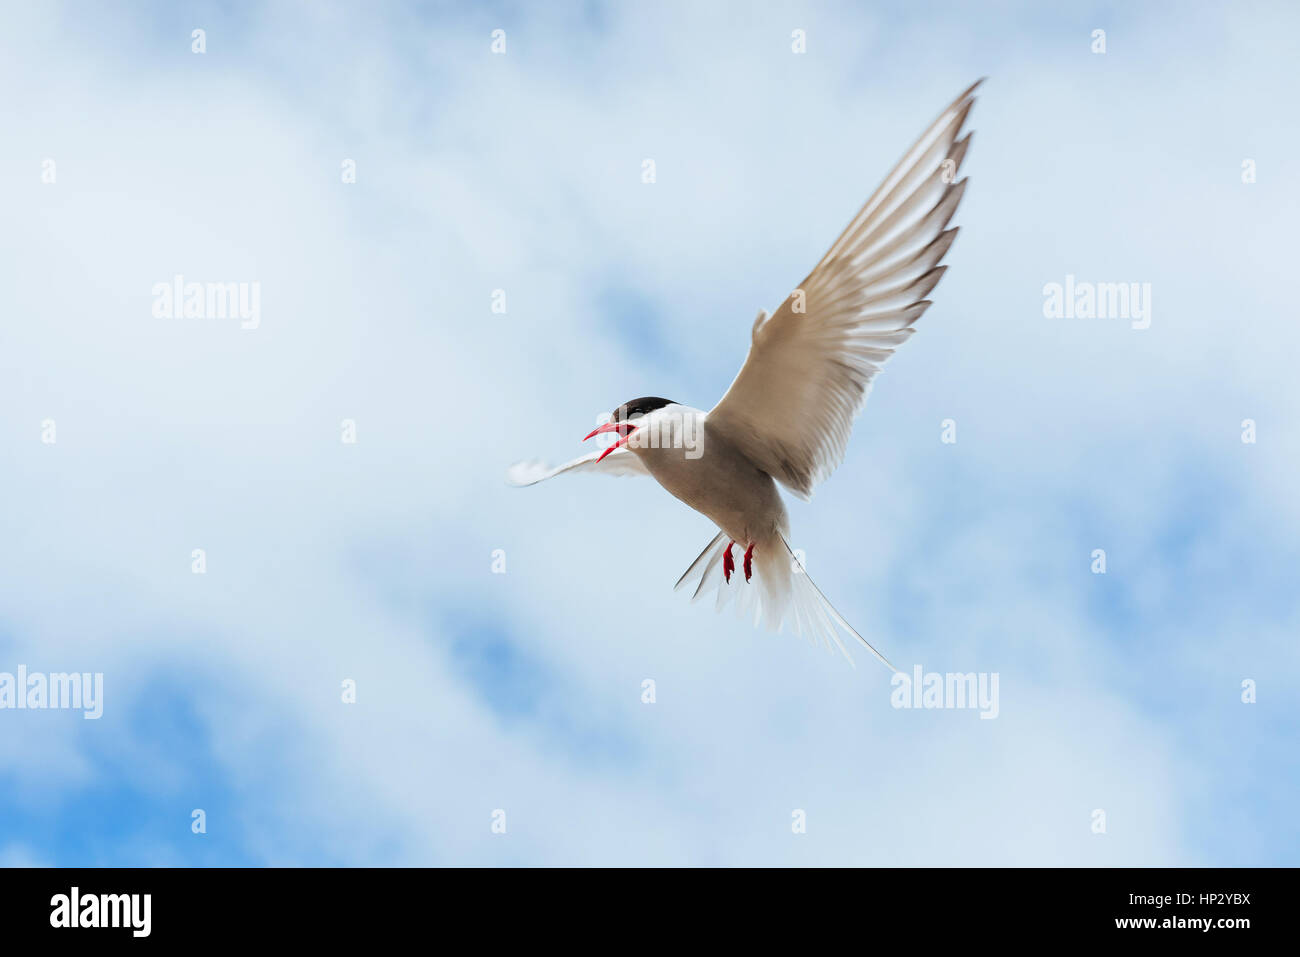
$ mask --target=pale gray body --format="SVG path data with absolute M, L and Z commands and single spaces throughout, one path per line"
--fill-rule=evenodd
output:
M 658 434 L 658 443 L 636 441 L 642 429 L 632 434 L 627 446 L 641 461 L 653 478 L 676 498 L 707 517 L 732 540 L 744 548 L 753 543 L 776 544 L 778 536 L 789 532 L 788 515 L 774 479 L 745 456 L 722 428 L 708 422 L 705 411 L 674 404 L 645 416 L 644 434 Z

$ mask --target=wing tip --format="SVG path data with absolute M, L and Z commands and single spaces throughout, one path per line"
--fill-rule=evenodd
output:
M 509 487 L 521 488 L 537 484 L 541 480 L 537 473 L 546 471 L 546 465 L 540 460 L 533 459 L 518 461 L 507 467 L 505 475 L 505 484 Z
M 976 91 L 989 79 L 988 74 L 980 77 L 973 83 L 961 94 L 957 98 L 954 102 L 959 103 L 969 98 L 975 98 Z
M 945 116 L 951 113 L 955 113 L 961 117 L 958 129 L 964 126 L 975 103 L 978 99 L 976 92 L 989 77 L 985 76 L 977 80 L 957 97 L 941 116 Z

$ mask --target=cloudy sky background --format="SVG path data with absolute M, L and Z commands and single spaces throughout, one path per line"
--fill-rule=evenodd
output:
M 0 864 L 1298 864 L 1300 523 L 1295 253 L 1299 15 L 1285 4 L 1034 6 L 798 4 L 295 5 L 87 4 L 6 6 L 0 38 L 0 456 L 0 671 L 103 671 L 105 715 L 0 710 Z M 649 481 L 578 476 L 521 491 L 503 485 L 504 467 L 520 457 L 571 458 L 599 413 L 642 393 L 711 406 L 741 363 L 755 311 L 779 304 L 940 107 L 983 74 L 959 237 L 934 306 L 879 379 L 841 469 L 790 517 L 812 576 L 843 613 L 904 669 L 998 672 L 1002 713 L 893 710 L 887 671 L 858 654 L 859 667 L 687 602 L 670 587 L 714 530 Z M 260 281 L 262 324 L 153 318 L 151 287 L 180 273 L 192 281 Z M 1066 278 L 1152 283 L 1153 322 L 1044 319 L 1042 288 Z M 190 574 L 191 549 L 207 550 L 207 575 Z M 1107 575 L 1090 573 L 1092 549 L 1107 550 Z M 339 442 L 343 418 L 357 420 L 357 444 Z M 939 442 L 943 419 L 957 420 L 957 444 Z M 207 834 L 191 834 L 192 809 L 207 811 Z M 808 53 L 791 54 L 793 29 L 807 30 Z M 1242 680 L 1258 682 L 1258 704 L 1241 703 Z M 190 53 L 195 27 L 207 30 L 207 54 Z M 507 31 L 507 55 L 488 51 L 496 28 Z M 1240 442 L 1244 418 L 1257 421 L 1258 443 Z M 1089 52 L 1095 28 L 1107 30 L 1107 53 Z M 1258 183 L 1241 183 L 1243 159 L 1257 161 Z M 807 812 L 807 834 L 791 834 L 792 810 Z M 642 159 L 656 160 L 658 182 L 641 183 Z M 507 574 L 491 574 L 492 550 L 505 549 Z M 641 704 L 642 679 L 655 679 L 657 703 Z M 57 444 L 39 441 L 44 419 L 57 421 Z M 357 681 L 357 704 L 340 703 L 345 678 Z M 41 184 L 42 160 L 56 160 L 57 183 Z M 489 309 L 496 288 L 507 290 L 507 315 Z

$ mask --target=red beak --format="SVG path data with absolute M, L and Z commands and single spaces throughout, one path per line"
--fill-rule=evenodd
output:
M 605 457 L 626 443 L 630 434 L 636 430 L 638 426 L 623 422 L 611 422 L 600 426 L 584 437 L 583 442 L 601 433 L 614 432 L 620 433 L 621 438 L 603 451 L 596 461 L 601 461 Z

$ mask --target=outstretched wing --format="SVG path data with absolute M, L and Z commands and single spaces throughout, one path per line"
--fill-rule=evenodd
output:
M 948 267 L 939 265 L 958 231 L 946 228 L 962 196 L 966 181 L 955 179 L 970 142 L 970 134 L 958 139 L 973 103 L 978 81 L 947 107 L 886 178 L 807 278 L 770 318 L 760 312 L 745 365 L 707 420 L 709 428 L 721 431 L 755 463 L 803 499 L 842 462 L 853 421 L 865 403 L 872 380 L 882 364 L 913 332 L 912 325 L 932 303 L 927 298 Z
M 598 449 L 588 454 L 557 467 L 552 468 L 538 461 L 520 462 L 508 467 L 506 479 L 508 484 L 518 487 L 529 486 L 563 473 L 586 471 L 618 476 L 627 475 L 649 475 L 648 471 L 635 453 L 624 449 L 618 449 L 597 462 L 604 450 Z

